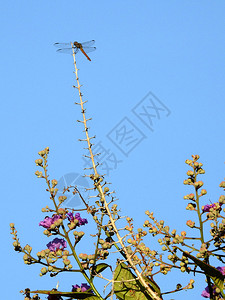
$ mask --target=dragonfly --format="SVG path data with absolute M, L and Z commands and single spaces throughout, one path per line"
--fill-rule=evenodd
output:
M 60 53 L 73 54 L 73 49 L 75 53 L 76 55 L 79 51 L 83 53 L 89 61 L 91 61 L 90 57 L 86 54 L 95 50 L 96 50 L 96 47 L 91 47 L 95 42 L 95 40 L 91 40 L 91 41 L 80 43 L 76 41 L 72 43 L 55 43 L 54 46 L 58 48 L 60 48 L 56 51 Z

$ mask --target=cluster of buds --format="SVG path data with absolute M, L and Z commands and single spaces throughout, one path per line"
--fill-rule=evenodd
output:
M 23 249 L 23 253 L 24 251 L 25 253 L 23 257 L 24 263 L 29 265 L 33 263 L 35 263 L 35 261 L 32 257 L 31 255 L 32 247 L 27 244 Z
M 153 224 L 146 220 L 143 226 L 149 228 L 149 232 L 154 236 L 159 235 L 163 236 L 158 239 L 158 242 L 162 249 L 162 251 L 166 251 L 170 253 L 167 257 L 170 263 L 162 261 L 162 255 L 158 255 L 157 260 L 155 255 L 153 256 L 151 252 L 149 256 L 152 259 L 158 261 L 153 265 L 160 266 L 160 271 L 162 274 L 166 274 L 174 267 L 179 268 L 181 272 L 185 272 L 190 273 L 191 269 L 189 265 L 188 266 L 189 262 L 187 257 L 183 255 L 183 256 L 179 257 L 177 251 L 179 246 L 177 245 L 186 246 L 185 240 L 187 239 L 185 231 L 182 231 L 179 235 L 175 229 L 171 231 L 170 230 L 169 226 L 165 226 L 163 220 L 159 221 L 156 220 L 152 212 L 147 211 L 145 212 L 153 222 Z
M 75 238 L 75 246 L 79 241 L 80 243 L 80 241 L 84 235 L 85 233 L 82 231 L 77 232 L 79 231 L 73 231 L 73 234 Z
M 104 244 L 106 248 L 107 249 L 99 248 L 96 253 L 97 254 L 89 254 L 89 255 L 85 253 L 81 253 L 80 252 L 79 257 L 82 261 L 81 263 L 83 268 L 85 269 L 89 269 L 93 267 L 91 266 L 97 262 L 95 261 L 104 260 L 108 257 L 109 253 L 109 251 L 107 250 L 105 250 L 111 248 L 111 244 L 104 241 Z
M 17 236 L 17 230 L 15 229 L 15 225 L 14 223 L 10 223 L 11 234 L 15 237 L 13 237 L 14 243 L 13 241 L 14 250 L 17 251 L 21 252 L 22 250 L 21 246 L 19 242 L 19 240 Z
M 95 260 L 95 255 L 93 254 L 89 254 L 89 255 L 85 253 L 81 253 L 80 252 L 79 257 L 82 261 L 81 262 L 82 266 L 85 270 L 90 268 L 90 265 L 94 264 Z
M 210 224 L 212 228 L 210 231 L 210 233 L 212 237 L 214 242 L 214 246 L 219 247 L 223 244 L 224 244 L 225 236 L 225 225 L 224 218 L 221 223 L 212 223 Z
M 164 236 L 161 240 L 161 237 L 158 241 L 161 246 L 163 245 L 162 250 L 164 251 L 168 249 L 168 246 L 176 244 L 180 244 L 182 245 L 186 236 L 186 232 L 184 231 L 182 231 L 180 235 L 178 235 L 175 229 L 170 232 L 170 230 L 169 226 L 164 226 L 164 222 L 163 220 L 157 221 L 153 215 L 153 212 L 146 211 L 145 214 L 152 220 L 154 224 L 150 223 L 149 220 L 147 220 L 145 221 L 143 226 L 149 228 L 149 233 L 150 233 L 154 236 L 158 235 L 160 234 Z
M 37 153 L 43 158 L 36 159 L 35 162 L 36 166 L 43 167 L 41 168 L 46 169 L 47 165 L 46 166 L 47 162 L 47 158 L 49 153 L 49 147 L 46 147 L 45 149 Z M 38 178 L 46 178 L 42 175 L 44 174 L 40 171 L 36 171 L 35 174 Z
M 39 261 L 41 261 L 41 259 L 45 259 L 46 261 L 47 266 L 42 268 L 40 274 L 38 275 L 42 276 L 50 272 L 50 276 L 52 277 L 57 275 L 60 271 L 64 270 L 68 270 L 72 269 L 72 266 L 70 261 L 68 258 L 70 255 L 68 250 L 58 249 L 57 249 L 54 251 L 52 251 L 48 248 L 37 253 L 38 258 L 39 256 Z M 53 265 L 58 259 L 62 259 L 64 266 L 63 268 L 59 268 L 54 265 Z
M 46 159 L 48 157 L 49 151 L 49 147 L 46 147 L 45 149 L 38 152 L 39 155 L 44 159 Z
M 186 175 L 189 177 L 182 182 L 186 185 L 193 185 L 195 189 L 196 193 L 198 193 L 197 198 L 198 198 L 207 194 L 207 191 L 204 189 L 201 190 L 199 194 L 199 190 L 203 185 L 204 183 L 201 181 L 197 181 L 197 175 L 206 173 L 204 172 L 206 171 L 202 168 L 203 164 L 196 161 L 200 158 L 199 155 L 192 155 L 193 160 L 186 160 L 185 163 L 192 167 L 192 170 L 187 171 Z M 198 201 L 193 193 L 187 195 L 186 196 L 185 194 L 184 199 L 192 201 L 187 205 L 186 209 L 189 210 L 195 210 L 196 212 L 196 201 Z

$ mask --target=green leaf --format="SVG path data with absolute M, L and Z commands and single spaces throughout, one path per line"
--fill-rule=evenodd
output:
M 114 283 L 114 291 L 117 298 L 121 300 L 130 300 L 134 299 L 139 300 L 152 300 L 152 298 L 147 294 L 146 289 L 142 286 L 138 280 L 136 280 L 137 278 L 131 271 L 129 267 L 124 263 L 119 263 L 115 270 L 114 277 L 115 282 Z M 147 281 L 149 282 L 149 278 Z
M 147 277 L 144 277 L 145 281 L 147 281 L 147 282 L 158 295 L 162 294 L 161 293 L 159 286 L 157 285 L 155 281 Z
M 95 266 L 94 267 L 92 270 L 92 273 L 95 274 L 93 275 L 98 274 L 102 272 L 108 267 L 112 268 L 111 267 L 111 266 L 105 263 L 101 263 Z
M 194 261 L 196 265 L 200 267 L 205 273 L 208 276 L 212 279 L 214 283 L 220 290 L 224 298 L 225 296 L 224 292 L 223 294 L 224 282 L 224 275 L 214 267 L 208 264 L 203 261 L 199 260 L 199 259 L 192 255 L 187 252 L 183 252 L 183 255 L 189 258 L 193 261 Z

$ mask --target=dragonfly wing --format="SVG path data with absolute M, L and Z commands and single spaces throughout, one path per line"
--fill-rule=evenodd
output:
M 87 53 L 89 53 L 96 50 L 96 47 L 83 47 L 83 50 Z
M 54 46 L 58 48 L 62 48 L 66 47 L 66 48 L 72 45 L 70 44 L 72 43 L 54 43 Z
M 73 54 L 72 47 L 70 48 L 66 48 L 58 49 L 57 52 L 60 53 L 71 54 L 72 55 Z M 80 50 L 78 48 L 73 48 L 76 55 L 76 53 Z
M 81 43 L 83 47 L 88 47 L 92 46 L 95 42 L 95 40 L 91 40 L 91 41 Z

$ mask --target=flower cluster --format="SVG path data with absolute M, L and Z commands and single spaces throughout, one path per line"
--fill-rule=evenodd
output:
M 67 244 L 65 240 L 63 239 L 55 238 L 55 239 L 47 244 L 48 249 L 51 251 L 55 252 L 60 249 L 61 250 L 65 250 L 63 249 L 67 247 Z
M 71 222 L 75 222 L 77 219 L 78 223 L 77 221 L 77 226 L 81 226 L 86 224 L 88 223 L 87 219 L 84 218 L 83 220 L 80 216 L 80 213 L 76 213 L 74 217 L 72 212 L 68 212 L 70 213 L 67 213 L 68 220 Z
M 211 203 L 213 204 L 208 204 L 204 206 L 203 205 L 202 211 L 205 212 L 210 212 L 210 209 L 216 209 L 220 210 L 222 205 L 222 203 Z
M 84 283 L 82 283 L 81 286 L 80 286 L 76 284 L 77 285 L 72 285 L 72 292 L 84 292 L 90 289 L 90 286 L 88 284 Z

